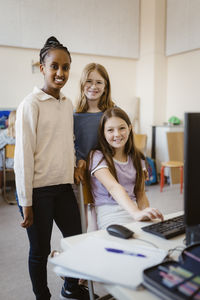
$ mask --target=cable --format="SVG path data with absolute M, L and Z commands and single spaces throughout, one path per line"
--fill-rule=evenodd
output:
M 168 250 L 168 254 L 167 257 L 169 257 L 170 259 L 170 257 L 173 253 L 174 252 L 176 251 L 181 252 L 183 251 L 185 247 L 181 246 L 178 246 L 174 248 Z
M 143 242 L 145 242 L 155 247 L 155 248 L 159 248 L 157 245 L 149 241 L 143 239 L 137 238 L 135 238 L 135 240 L 139 240 Z

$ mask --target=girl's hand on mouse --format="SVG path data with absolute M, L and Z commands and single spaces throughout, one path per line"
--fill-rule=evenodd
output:
M 134 219 L 137 221 L 147 221 L 155 219 L 160 219 L 162 222 L 164 219 L 164 218 L 161 212 L 157 209 L 149 207 L 148 207 L 144 209 L 136 212 L 134 214 Z
M 32 206 L 24 206 L 23 209 L 24 220 L 23 221 L 21 224 L 21 225 L 23 228 L 27 228 L 31 226 L 33 223 L 33 211 Z

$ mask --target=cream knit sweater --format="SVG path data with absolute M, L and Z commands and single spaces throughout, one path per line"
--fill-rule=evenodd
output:
M 32 194 L 33 188 L 70 183 L 73 183 L 74 167 L 75 163 L 73 133 L 73 104 L 62 93 L 59 100 L 45 93 L 41 90 L 35 87 L 32 93 L 30 94 L 22 101 L 17 110 L 16 127 L 16 144 L 15 151 L 14 166 L 16 181 L 16 185 L 20 206 L 32 206 Z

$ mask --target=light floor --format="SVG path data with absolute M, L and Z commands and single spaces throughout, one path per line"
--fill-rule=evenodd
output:
M 0 300 L 34 300 L 35 298 L 33 294 L 28 272 L 27 262 L 28 252 L 28 241 L 25 230 L 21 227 L 20 228 L 21 217 L 18 211 L 17 205 L 7 205 L 0 194 Z M 148 198 L 152 207 L 156 207 L 161 210 L 163 214 L 166 214 L 178 211 L 183 209 L 183 195 L 180 194 L 179 185 L 171 186 L 165 186 L 162 193 L 160 194 L 159 185 L 154 185 L 146 188 Z M 52 300 L 58 300 L 59 298 L 60 290 L 63 282 L 53 271 L 53 267 L 50 263 L 48 266 L 48 280 L 49 286 L 52 296 Z M 56 249 L 60 251 L 60 243 L 61 235 L 56 226 L 54 226 L 52 240 L 52 250 Z M 96 291 L 101 296 L 105 295 L 105 291 L 97 285 L 94 286 Z

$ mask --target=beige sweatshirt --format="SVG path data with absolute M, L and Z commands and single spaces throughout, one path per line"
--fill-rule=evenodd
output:
M 20 206 L 32 206 L 32 194 L 33 188 L 70 183 L 73 183 L 74 168 L 75 164 L 73 133 L 73 104 L 61 92 L 59 100 L 45 93 L 41 90 L 35 87 L 32 93 L 30 94 L 22 101 L 17 110 L 16 125 L 16 140 L 14 166 L 16 181 L 16 186 Z

